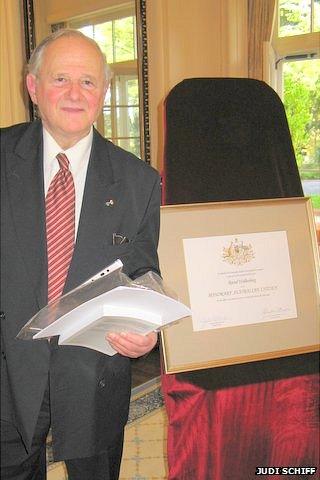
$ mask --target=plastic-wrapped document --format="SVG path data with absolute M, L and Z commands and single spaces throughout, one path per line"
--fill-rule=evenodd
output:
M 191 314 L 190 309 L 172 297 L 172 293 L 165 287 L 161 278 L 153 272 L 149 272 L 133 281 L 122 272 L 122 262 L 118 260 L 75 289 L 55 301 L 50 303 L 36 314 L 22 329 L 17 336 L 21 339 L 41 339 L 59 335 L 59 345 L 76 345 L 94 349 L 111 356 L 116 352 L 105 339 L 107 332 L 119 332 L 128 331 L 143 334 L 158 330 L 178 320 Z

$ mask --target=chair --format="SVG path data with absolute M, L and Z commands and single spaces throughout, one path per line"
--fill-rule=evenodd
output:
M 162 375 L 162 384 L 169 422 L 168 433 L 168 446 L 169 480 L 247 480 L 254 477 L 256 466 L 319 466 L 317 403 L 319 396 L 317 354 L 307 354 L 277 359 L 174 375 Z M 303 196 L 302 189 L 283 105 L 277 94 L 263 82 L 251 79 L 219 78 L 186 79 L 172 89 L 165 102 L 166 131 L 163 176 L 163 204 L 173 204 Z

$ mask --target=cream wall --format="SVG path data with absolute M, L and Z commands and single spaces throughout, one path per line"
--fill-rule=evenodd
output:
M 163 101 L 170 90 L 184 78 L 226 76 L 244 77 L 248 76 L 247 45 L 247 0 L 147 0 L 147 25 L 148 47 L 150 123 L 151 145 L 151 156 L 153 165 L 161 171 L 162 167 L 163 145 Z
M 110 6 L 120 5 L 127 3 L 126 0 L 42 0 L 42 3 L 46 3 L 47 15 L 47 20 L 51 23 L 55 23 L 65 19 L 72 18 L 85 14 L 89 12 L 101 10 L 108 8 Z

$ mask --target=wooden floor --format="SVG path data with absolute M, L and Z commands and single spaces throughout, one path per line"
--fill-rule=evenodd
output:
M 160 358 L 159 349 L 157 348 L 147 355 L 147 356 L 132 360 L 132 388 L 140 385 L 156 377 L 160 376 Z

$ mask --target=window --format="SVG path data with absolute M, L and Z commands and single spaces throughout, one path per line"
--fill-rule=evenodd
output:
M 303 187 L 306 196 L 311 196 L 314 208 L 320 212 L 320 78 L 319 74 L 320 68 L 320 0 L 278 0 L 278 21 L 274 32 L 273 46 L 276 53 L 276 67 L 277 83 L 276 88 L 284 103 Z
M 134 2 L 132 5 L 125 4 L 125 8 L 116 8 L 108 9 L 99 14 L 68 22 L 68 26 L 79 29 L 83 33 L 96 41 L 106 55 L 107 61 L 113 73 L 111 84 L 106 96 L 102 113 L 97 122 L 97 128 L 101 134 L 116 144 L 140 157 L 141 153 L 140 138 L 140 119 L 139 90 L 137 60 L 136 21 Z
M 279 37 L 288 37 L 288 36 L 304 34 L 320 31 L 320 0 L 299 0 L 293 1 L 283 0 L 279 0 Z
M 138 80 L 136 75 L 121 75 L 116 75 L 107 94 L 103 110 L 104 126 L 105 136 L 123 148 L 139 156 L 140 156 L 140 140 L 139 117 L 139 97 Z
M 315 207 L 320 209 L 320 79 L 319 75 L 320 69 L 320 59 L 308 60 L 288 61 L 284 62 L 283 67 L 284 94 L 283 99 L 294 146 L 297 161 L 305 194 L 309 196 L 313 196 L 313 202 Z

